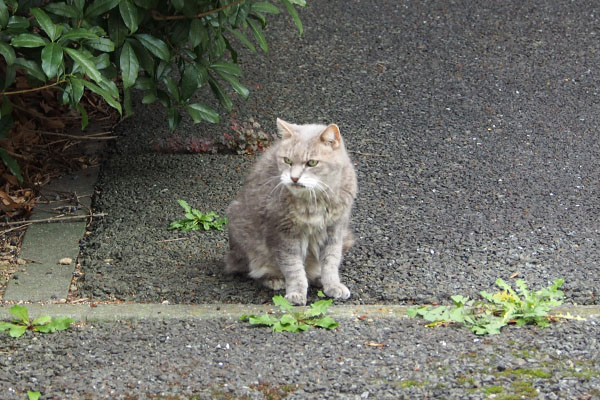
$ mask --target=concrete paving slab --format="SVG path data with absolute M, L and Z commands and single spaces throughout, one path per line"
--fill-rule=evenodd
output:
M 26 305 L 31 319 L 44 315 L 71 317 L 76 321 L 89 322 L 99 322 L 167 320 L 196 321 L 215 319 L 225 319 L 236 320 L 244 314 L 253 314 L 257 315 L 279 311 L 276 307 L 268 305 L 218 304 L 191 305 L 177 304 L 150 304 L 125 303 L 121 304 L 33 304 Z M 352 318 L 371 319 L 375 320 L 385 318 L 399 319 L 406 317 L 406 310 L 410 307 L 394 305 L 341 305 L 330 307 L 327 314 L 335 318 Z M 582 306 L 564 305 L 553 310 L 553 314 L 579 316 L 593 323 L 600 320 L 600 306 Z M 11 305 L 0 306 L 0 320 L 12 319 L 9 312 Z
M 52 301 L 67 298 L 76 260 L 79 253 L 79 241 L 84 235 L 87 220 L 83 218 L 79 220 L 69 220 L 65 222 L 43 223 L 35 223 L 28 228 L 24 238 L 20 255 L 27 263 L 17 271 L 9 281 L 3 299 L 7 301 L 16 301 L 35 302 Z M 87 215 L 91 203 L 91 198 L 98 174 L 98 168 L 90 168 L 61 178 L 51 183 L 41 191 L 42 199 L 37 205 L 31 220 L 40 220 L 44 219 Z M 65 265 L 59 263 L 60 259 L 70 258 L 73 262 Z

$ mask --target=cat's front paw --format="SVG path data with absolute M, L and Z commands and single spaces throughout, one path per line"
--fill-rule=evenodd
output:
M 302 306 L 306 305 L 306 295 L 299 292 L 290 292 L 292 293 L 287 293 L 285 297 L 289 302 L 295 305 L 299 305 Z
M 341 299 L 345 300 L 349 298 L 351 294 L 349 290 L 346 286 L 341 283 L 333 284 L 324 287 L 323 290 L 326 296 L 336 299 Z

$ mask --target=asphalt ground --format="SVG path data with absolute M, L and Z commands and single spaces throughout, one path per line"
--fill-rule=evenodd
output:
M 231 122 L 257 121 L 266 131 L 274 131 L 276 116 L 294 122 L 337 122 L 356 163 L 360 190 L 352 223 L 358 242 L 345 259 L 340 274 L 354 295 L 338 318 L 340 325 L 336 331 L 315 330 L 304 334 L 276 334 L 238 322 L 238 308 L 269 302 L 273 294 L 245 277 L 224 277 L 222 260 L 227 244 L 226 233 L 167 232 L 168 223 L 182 216 L 176 199 L 184 199 L 198 209 L 222 213 L 242 183 L 253 158 L 230 155 L 183 154 L 156 150 L 156 143 L 169 150 L 165 113 L 159 107 L 138 108 L 134 117 L 124 122 L 101 170 L 93 204 L 94 212 L 109 214 L 92 225 L 81 242 L 79 279 L 70 297 L 92 303 L 78 308 L 81 322 L 65 332 L 49 335 L 28 333 L 18 340 L 0 334 L 0 387 L 5 398 L 26 398 L 25 390 L 39 390 L 45 398 L 223 398 L 439 398 L 462 399 L 507 398 L 592 398 L 600 396 L 597 307 L 585 321 L 563 321 L 544 328 L 510 326 L 497 336 L 479 337 L 459 326 L 425 328 L 422 321 L 360 312 L 364 304 L 385 307 L 436 302 L 448 305 L 451 294 L 477 296 L 480 290 L 495 291 L 494 280 L 524 278 L 533 289 L 546 286 L 557 278 L 564 278 L 567 303 L 598 305 L 598 175 L 597 106 L 599 6 L 594 2 L 404 2 L 387 1 L 313 2 L 301 13 L 306 33 L 299 39 L 289 19 L 274 18 L 268 28 L 269 54 L 263 58 L 241 54 L 251 99 L 236 102 L 234 113 L 222 126 L 184 124 L 178 135 L 185 144 L 194 138 L 223 136 Z M 101 301 L 149 303 L 150 315 L 118 305 L 103 318 L 93 316 Z M 51 315 L 72 314 L 71 309 L 49 308 Z M 189 304 L 193 315 L 182 311 L 174 304 Z
M 230 123 L 258 122 L 266 132 L 275 132 L 275 117 L 298 123 L 338 123 L 356 166 L 360 188 L 352 221 L 357 242 L 340 267 L 342 279 L 353 293 L 352 304 L 448 302 L 452 294 L 477 296 L 480 290 L 494 291 L 496 278 L 526 280 L 532 288 L 545 287 L 556 278 L 564 278 L 567 298 L 577 304 L 597 304 L 600 285 L 599 217 L 600 205 L 598 119 L 598 19 L 594 2 L 409 2 L 313 2 L 301 13 L 307 29 L 300 39 L 289 19 L 276 17 L 268 29 L 269 54 L 263 57 L 239 54 L 251 95 L 247 102 L 238 99 L 233 115 L 220 125 L 190 125 L 188 120 L 177 134 L 179 143 L 231 133 Z M 234 155 L 174 154 L 170 150 L 186 151 L 168 131 L 165 112 L 158 106 L 143 108 L 118 128 L 119 135 L 101 171 L 94 207 L 109 215 L 96 223 L 82 245 L 81 261 L 84 276 L 78 285 L 81 297 L 147 302 L 199 303 L 216 302 L 265 303 L 273 294 L 247 278 L 224 276 L 222 261 L 228 244 L 226 232 L 188 233 L 166 230 L 170 222 L 183 216 L 176 199 L 183 199 L 199 210 L 222 214 L 242 184 L 253 158 Z

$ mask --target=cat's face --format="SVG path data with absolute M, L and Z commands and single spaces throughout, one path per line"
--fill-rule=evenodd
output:
M 277 163 L 280 174 L 280 181 L 294 196 L 310 196 L 315 197 L 320 194 L 326 197 L 329 190 L 339 182 L 343 162 L 342 158 L 345 154 L 343 143 L 337 125 L 294 125 L 278 119 L 277 124 L 282 135 L 282 139 L 277 156 Z

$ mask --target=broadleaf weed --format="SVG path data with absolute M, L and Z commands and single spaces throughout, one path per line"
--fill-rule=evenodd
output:
M 169 225 L 168 230 L 174 230 L 176 229 L 184 231 L 205 229 L 203 230 L 207 231 L 211 229 L 223 230 L 224 226 L 227 222 L 227 218 L 221 218 L 219 215 L 212 211 L 205 213 L 193 208 L 184 200 L 177 200 L 180 205 L 185 211 L 184 219 L 174 221 Z
M 332 303 L 332 299 L 322 299 L 310 305 L 310 308 L 303 310 L 297 310 L 288 300 L 281 296 L 273 296 L 273 303 L 280 308 L 282 316 L 275 316 L 267 314 L 259 316 L 245 314 L 240 317 L 240 321 L 248 322 L 253 325 L 262 326 L 270 326 L 274 332 L 281 332 L 285 331 L 292 332 L 300 332 L 305 331 L 313 327 L 317 327 L 331 330 L 336 328 L 340 324 L 330 316 L 325 315 L 329 307 Z M 319 297 L 323 297 L 322 292 L 319 292 Z
M 14 317 L 12 321 L 8 322 L 0 321 L 0 331 L 7 331 L 11 337 L 17 338 L 21 336 L 29 329 L 44 333 L 51 333 L 57 331 L 68 329 L 74 320 L 68 317 L 59 317 L 54 319 L 47 315 L 41 316 L 30 322 L 27 308 L 20 305 L 15 305 L 8 310 Z
M 554 316 L 550 314 L 552 309 L 561 305 L 564 294 L 560 289 L 565 279 L 557 279 L 548 287 L 534 292 L 529 289 L 525 281 L 519 279 L 515 282 L 516 290 L 502 279 L 496 279 L 496 285 L 502 290 L 493 294 L 482 290 L 480 294 L 485 301 L 477 301 L 461 295 L 452 296 L 453 306 L 422 306 L 409 308 L 406 313 L 410 317 L 418 317 L 430 322 L 426 326 L 435 326 L 453 323 L 460 323 L 470 328 L 477 335 L 498 334 L 503 327 L 509 324 L 523 325 L 532 324 L 545 328 L 554 319 L 563 317 L 559 315 Z

